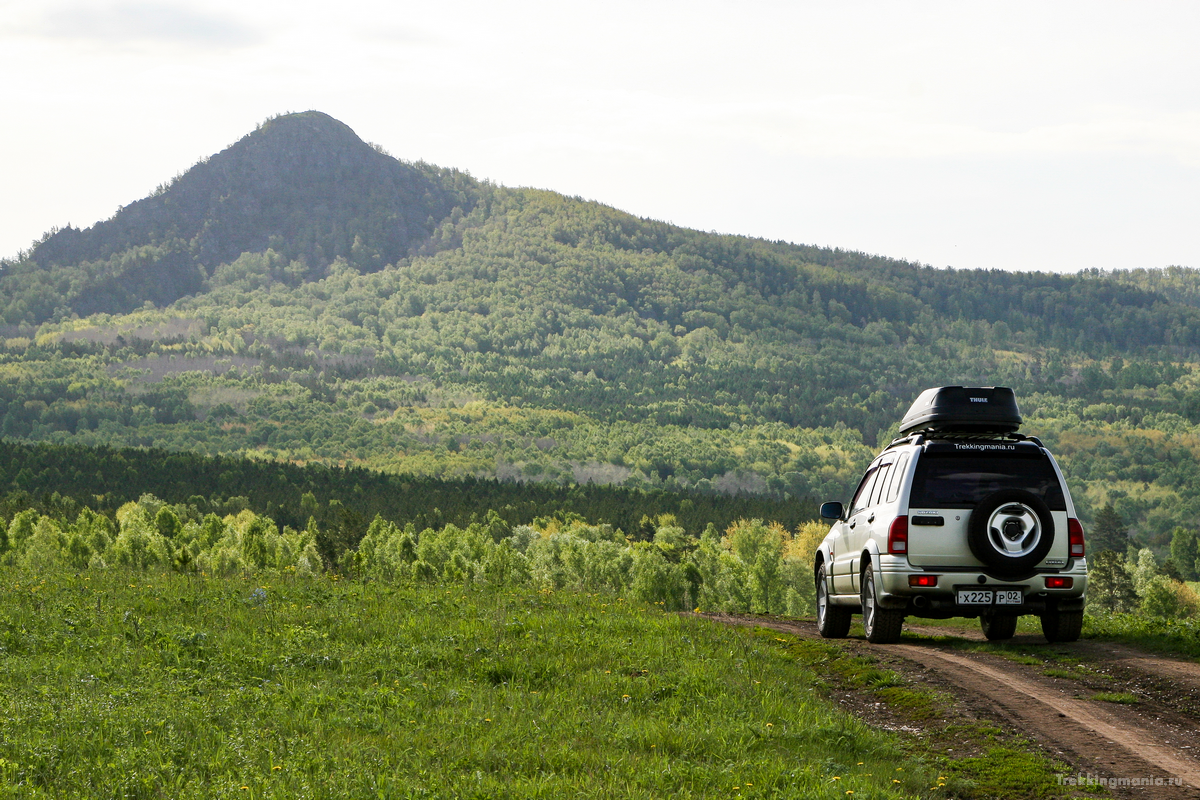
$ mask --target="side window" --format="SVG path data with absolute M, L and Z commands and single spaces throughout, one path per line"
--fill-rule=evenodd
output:
M 857 491 L 851 504 L 851 515 L 867 507 L 869 500 L 878 472 L 877 465 L 868 470 L 863 479 Z
M 871 507 L 878 505 L 882 502 L 885 491 L 888 485 L 888 478 L 891 473 L 893 464 L 893 460 L 889 460 L 880 464 L 878 475 L 870 504 Z
M 892 502 L 896 500 L 898 496 L 909 459 L 909 455 L 905 453 L 900 458 L 892 472 L 892 481 L 887 493 L 887 502 Z

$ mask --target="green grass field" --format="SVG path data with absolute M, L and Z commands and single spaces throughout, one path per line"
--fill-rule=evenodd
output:
M 222 580 L 115 571 L 41 577 L 8 568 L 0 572 L 0 796 L 173 797 L 895 797 L 942 794 L 935 768 L 911 762 L 898 739 L 834 708 L 808 658 L 797 657 L 782 640 L 603 596 L 388 586 L 322 579 Z

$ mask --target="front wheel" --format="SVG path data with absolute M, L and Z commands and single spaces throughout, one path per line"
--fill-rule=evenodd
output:
M 817 570 L 815 575 L 816 587 L 817 622 L 820 635 L 824 638 L 844 638 L 848 633 L 851 623 L 852 612 L 847 608 L 830 604 L 826 583 L 825 565 L 823 563 Z
M 1041 625 L 1044 636 L 1050 642 L 1073 642 L 1078 640 L 1081 634 L 1083 618 L 1083 611 L 1062 611 L 1054 610 L 1041 614 Z
M 1015 634 L 1018 620 L 1017 616 L 1009 614 L 985 614 L 980 617 L 982 631 L 986 639 L 994 641 L 1011 639 Z
M 879 605 L 872 565 L 868 565 L 863 574 L 861 596 L 864 632 L 867 640 L 872 643 L 892 643 L 899 640 L 905 615 L 899 610 L 883 608 Z

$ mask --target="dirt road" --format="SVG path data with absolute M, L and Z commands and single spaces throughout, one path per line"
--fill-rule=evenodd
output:
M 1183 785 L 1109 786 L 1113 796 L 1147 798 L 1200 798 L 1200 663 L 1161 657 L 1120 645 L 1091 641 L 1050 645 L 1040 636 L 1017 636 L 1003 654 L 971 651 L 971 642 L 985 642 L 978 630 L 908 624 L 905 630 L 923 637 L 891 645 L 873 645 L 851 638 L 845 644 L 858 655 L 869 654 L 913 683 L 953 697 L 952 710 L 957 717 L 991 722 L 1036 742 L 1050 755 L 1072 766 L 1072 775 L 1110 779 L 1182 781 Z M 766 627 L 810 638 L 819 638 L 814 624 L 714 614 L 714 618 L 732 624 Z M 843 697 L 843 703 L 860 714 L 871 714 L 851 697 Z M 1127 702 L 1106 702 L 1097 695 Z M 930 725 L 946 724 L 944 720 L 931 720 Z

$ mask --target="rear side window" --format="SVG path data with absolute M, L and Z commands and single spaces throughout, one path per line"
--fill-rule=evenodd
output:
M 887 495 L 887 502 L 894 502 L 898 497 L 901 485 L 909 458 L 908 454 L 904 453 L 900 458 L 892 472 L 892 480 Z
M 915 471 L 909 506 L 919 508 L 972 508 L 990 494 L 1004 489 L 1018 489 L 1028 491 L 1043 500 L 1051 510 L 1066 511 L 1064 494 L 1048 457 L 1040 449 L 1016 452 L 994 453 L 958 452 L 927 452 L 921 455 Z
M 875 506 L 882 502 L 885 489 L 888 483 L 891 468 L 893 465 L 891 460 L 880 464 L 877 481 L 872 493 L 872 498 L 870 506 Z

